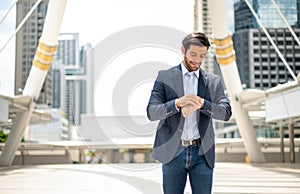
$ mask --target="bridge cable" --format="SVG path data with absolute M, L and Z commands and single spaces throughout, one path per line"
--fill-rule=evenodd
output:
M 281 17 L 284 22 L 287 26 L 293 36 L 300 47 L 300 43 L 299 39 L 292 28 L 291 27 L 290 25 L 283 14 L 282 13 L 278 6 L 274 0 L 271 0 L 274 6 L 278 13 Z
M 252 6 L 249 2 L 250 1 L 246 0 L 245 1 L 249 8 L 252 13 L 256 19 L 259 25 L 263 30 L 267 37 L 270 42 L 281 59 L 284 64 L 295 81 L 297 81 L 297 78 L 292 70 L 285 59 L 280 51 L 276 45 L 268 32 L 258 17 Z
M 10 41 L 18 32 L 23 26 L 28 19 L 35 10 L 42 0 L 38 0 L 32 7 L 30 10 L 23 19 L 20 23 L 16 29 L 6 42 L 0 50 L 0 55 L 2 51 L 3 51 Z

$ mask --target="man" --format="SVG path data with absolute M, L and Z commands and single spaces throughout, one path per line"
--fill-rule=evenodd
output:
M 147 115 L 150 121 L 160 120 L 158 125 L 152 154 L 153 158 L 163 163 L 162 169 L 163 173 L 163 189 L 165 194 L 183 194 L 188 174 L 193 194 L 210 194 L 212 187 L 213 171 L 215 160 L 214 130 L 211 118 L 226 121 L 231 117 L 231 107 L 224 93 L 224 89 L 219 76 L 205 72 L 200 67 L 205 57 L 210 44 L 205 34 L 199 32 L 190 34 L 183 39 L 182 44 L 182 51 L 184 58 L 181 64 L 164 71 L 160 71 L 153 87 L 147 109 Z

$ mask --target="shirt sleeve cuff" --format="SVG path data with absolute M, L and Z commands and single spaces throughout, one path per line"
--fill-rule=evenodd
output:
M 181 111 L 179 110 L 181 109 L 176 106 L 176 99 L 174 102 L 174 105 L 177 111 Z

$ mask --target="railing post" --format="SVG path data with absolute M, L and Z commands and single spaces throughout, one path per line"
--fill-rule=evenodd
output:
M 292 122 L 291 123 L 290 122 L 288 126 L 289 130 L 289 134 L 290 146 L 290 163 L 295 163 L 295 149 L 294 134 L 294 126 Z

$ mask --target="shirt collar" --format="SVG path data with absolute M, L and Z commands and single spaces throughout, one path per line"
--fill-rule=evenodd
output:
M 188 74 L 188 71 L 184 65 L 182 61 L 181 65 L 182 73 L 184 76 L 187 72 Z M 198 70 L 194 71 L 192 71 L 195 75 L 198 79 L 199 78 L 199 74 L 200 68 Z

